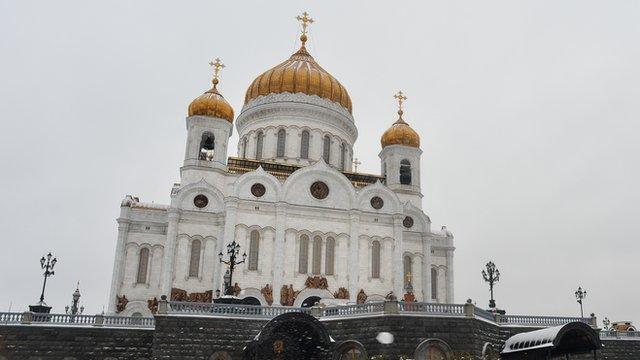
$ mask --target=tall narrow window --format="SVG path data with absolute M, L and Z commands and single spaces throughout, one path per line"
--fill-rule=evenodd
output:
M 403 159 L 400 164 L 400 183 L 404 185 L 411 185 L 412 180 L 411 169 L 411 165 L 409 161 L 410 160 Z
M 330 154 L 331 140 L 329 136 L 324 136 L 323 141 L 323 157 L 324 161 L 328 164 L 330 160 Z
M 301 135 L 301 143 L 300 158 L 303 159 L 308 159 L 309 155 L 309 148 L 310 136 L 309 131 L 305 130 L 304 130 Z
M 259 249 L 260 235 L 259 231 L 254 230 L 250 233 L 249 256 L 248 270 L 257 270 L 258 268 Z
M 199 159 L 202 160 L 212 161 L 214 156 L 214 150 L 215 140 L 214 135 L 208 132 L 204 132 L 202 136 L 200 144 Z
M 242 143 L 242 158 L 246 158 L 247 146 L 248 140 L 247 142 L 247 137 L 244 137 Z
M 411 279 L 413 275 L 412 270 L 412 260 L 410 256 L 406 255 L 403 260 L 404 276 L 404 281 L 405 287 L 409 282 L 409 281 L 413 282 L 413 280 Z
M 432 294 L 431 297 L 432 299 L 437 301 L 438 297 L 438 273 L 436 268 L 432 268 L 431 271 L 431 290 Z
M 308 255 L 309 237 L 306 235 L 301 235 L 300 238 L 300 243 L 299 266 L 299 273 L 304 274 L 308 273 Z
M 315 274 L 320 274 L 321 272 L 321 260 L 322 244 L 322 240 L 320 236 L 315 236 L 313 242 L 313 252 L 312 273 Z
M 191 246 L 191 250 L 189 268 L 189 277 L 198 277 L 199 273 L 200 264 L 201 246 L 201 240 L 193 240 Z
M 385 179 L 386 181 L 387 173 L 386 162 L 383 162 L 382 165 L 382 175 Z
M 149 248 L 141 248 L 139 255 L 139 261 L 138 266 L 137 277 L 136 282 L 142 284 L 147 283 L 147 276 L 149 260 Z
M 328 275 L 334 275 L 334 263 L 335 243 L 335 239 L 332 237 L 328 237 L 326 241 L 325 258 L 325 274 Z
M 277 134 L 277 152 L 276 156 L 279 157 L 284 157 L 285 155 L 286 134 L 286 132 L 284 129 L 280 129 Z
M 262 131 L 259 131 L 256 136 L 256 146 L 255 157 L 258 161 L 262 159 L 263 147 L 263 141 L 264 135 Z
M 341 160 L 340 158 L 341 164 L 341 168 L 343 171 L 346 170 L 346 147 L 344 143 L 341 143 L 340 148 L 340 152 Z
M 380 278 L 380 256 L 381 248 L 380 242 L 376 240 L 377 241 L 373 241 L 372 246 L 371 272 L 372 279 L 373 278 Z

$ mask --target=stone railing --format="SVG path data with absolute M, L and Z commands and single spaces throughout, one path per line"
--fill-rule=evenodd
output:
M 291 312 L 303 312 L 307 313 L 311 311 L 311 308 L 279 307 L 268 307 L 249 305 L 221 304 L 207 303 L 182 302 L 172 301 L 168 303 L 168 309 L 167 313 L 172 314 L 215 315 L 234 317 L 241 317 L 264 318 L 270 319 L 283 314 Z M 160 313 L 162 313 L 162 307 L 159 307 Z
M 331 307 L 321 308 L 320 313 L 322 317 L 346 317 L 364 315 L 369 315 L 380 314 L 384 313 L 384 302 L 377 302 L 375 303 L 356 304 L 348 305 Z
M 499 323 L 505 325 L 528 326 L 540 326 L 542 327 L 563 325 L 572 322 L 582 322 L 590 324 L 593 322 L 595 327 L 595 318 L 566 317 L 544 316 L 515 315 L 514 315 L 501 315 L 497 318 Z
M 458 304 L 444 304 L 432 303 L 410 302 L 399 302 L 399 311 L 402 313 L 417 313 L 433 315 L 450 316 L 465 316 L 464 305 Z
M 623 332 L 608 330 L 604 330 L 600 332 L 600 338 L 603 339 L 617 339 L 632 340 L 636 340 L 640 341 L 640 331 L 633 331 Z
M 28 325 L 32 324 L 53 325 L 84 326 L 115 327 L 128 327 L 155 328 L 154 318 L 146 317 L 131 317 L 117 316 L 95 315 L 79 315 L 57 314 L 34 313 L 30 312 L 18 313 L 0 312 L 0 325 L 14 325 L 19 324 Z

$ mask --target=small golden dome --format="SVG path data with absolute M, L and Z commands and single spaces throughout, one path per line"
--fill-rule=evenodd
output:
M 308 52 L 305 47 L 306 35 L 301 35 L 302 47 L 287 60 L 258 76 L 252 83 L 247 90 L 245 98 L 245 104 L 259 96 L 274 93 L 303 93 L 309 95 L 315 95 L 339 104 L 351 113 L 352 111 L 352 103 L 349 95 L 344 87 L 330 74 L 321 67 Z
M 188 116 L 205 116 L 224 119 L 230 122 L 233 122 L 234 116 L 234 111 L 231 106 L 217 90 L 216 86 L 217 82 L 216 80 L 212 88 L 192 101 L 188 109 Z
M 399 116 L 398 120 L 387 130 L 382 134 L 381 141 L 382 148 L 392 145 L 400 145 L 418 148 L 420 147 L 420 137 L 402 118 L 402 110 L 398 111 Z

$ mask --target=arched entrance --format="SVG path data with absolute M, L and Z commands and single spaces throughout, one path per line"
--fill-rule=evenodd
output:
M 247 305 L 251 305 L 260 306 L 261 304 L 260 302 L 257 298 L 250 296 L 242 299 L 242 304 Z
M 321 300 L 321 298 L 317 296 L 311 296 L 309 297 L 308 297 L 302 302 L 301 307 L 306 308 L 313 306 Z
M 313 360 L 323 360 L 330 357 L 331 341 L 328 333 L 322 324 L 315 318 L 307 314 L 294 312 L 281 315 L 276 317 L 266 324 L 256 339 L 251 342 L 245 349 L 245 360 L 298 360 L 302 359 Z

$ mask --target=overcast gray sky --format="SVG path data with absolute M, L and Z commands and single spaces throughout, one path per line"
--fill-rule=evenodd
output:
M 48 287 L 47 300 L 60 313 L 79 280 L 87 313 L 99 312 L 107 301 L 113 261 L 120 201 L 125 194 L 136 194 L 144 201 L 168 203 L 171 185 L 178 180 L 184 150 L 186 109 L 191 100 L 209 88 L 210 76 L 209 59 L 219 56 L 227 65 L 219 88 L 239 114 L 246 89 L 256 75 L 287 58 L 295 48 L 298 28 L 294 16 L 307 9 L 316 21 L 311 30 L 309 48 L 316 60 L 349 90 L 360 135 L 355 150 L 363 171 L 379 173 L 379 136 L 395 119 L 394 92 L 401 88 L 408 96 L 404 117 L 421 134 L 424 207 L 436 227 L 447 225 L 456 236 L 455 279 L 456 303 L 470 298 L 484 306 L 489 293 L 479 274 L 485 262 L 495 260 L 503 275 L 496 289 L 497 303 L 511 313 L 579 315 L 573 293 L 580 284 L 588 290 L 584 311 L 615 320 L 640 320 L 639 294 L 640 170 L 639 160 L 640 72 L 640 1 L 547 0 L 515 1 L 511 0 L 367 1 L 0 1 L 0 225 L 1 230 L 0 311 L 21 311 L 38 299 L 42 278 L 37 259 L 51 249 L 60 260 Z M 233 156 L 238 139 L 235 135 L 230 141 Z

